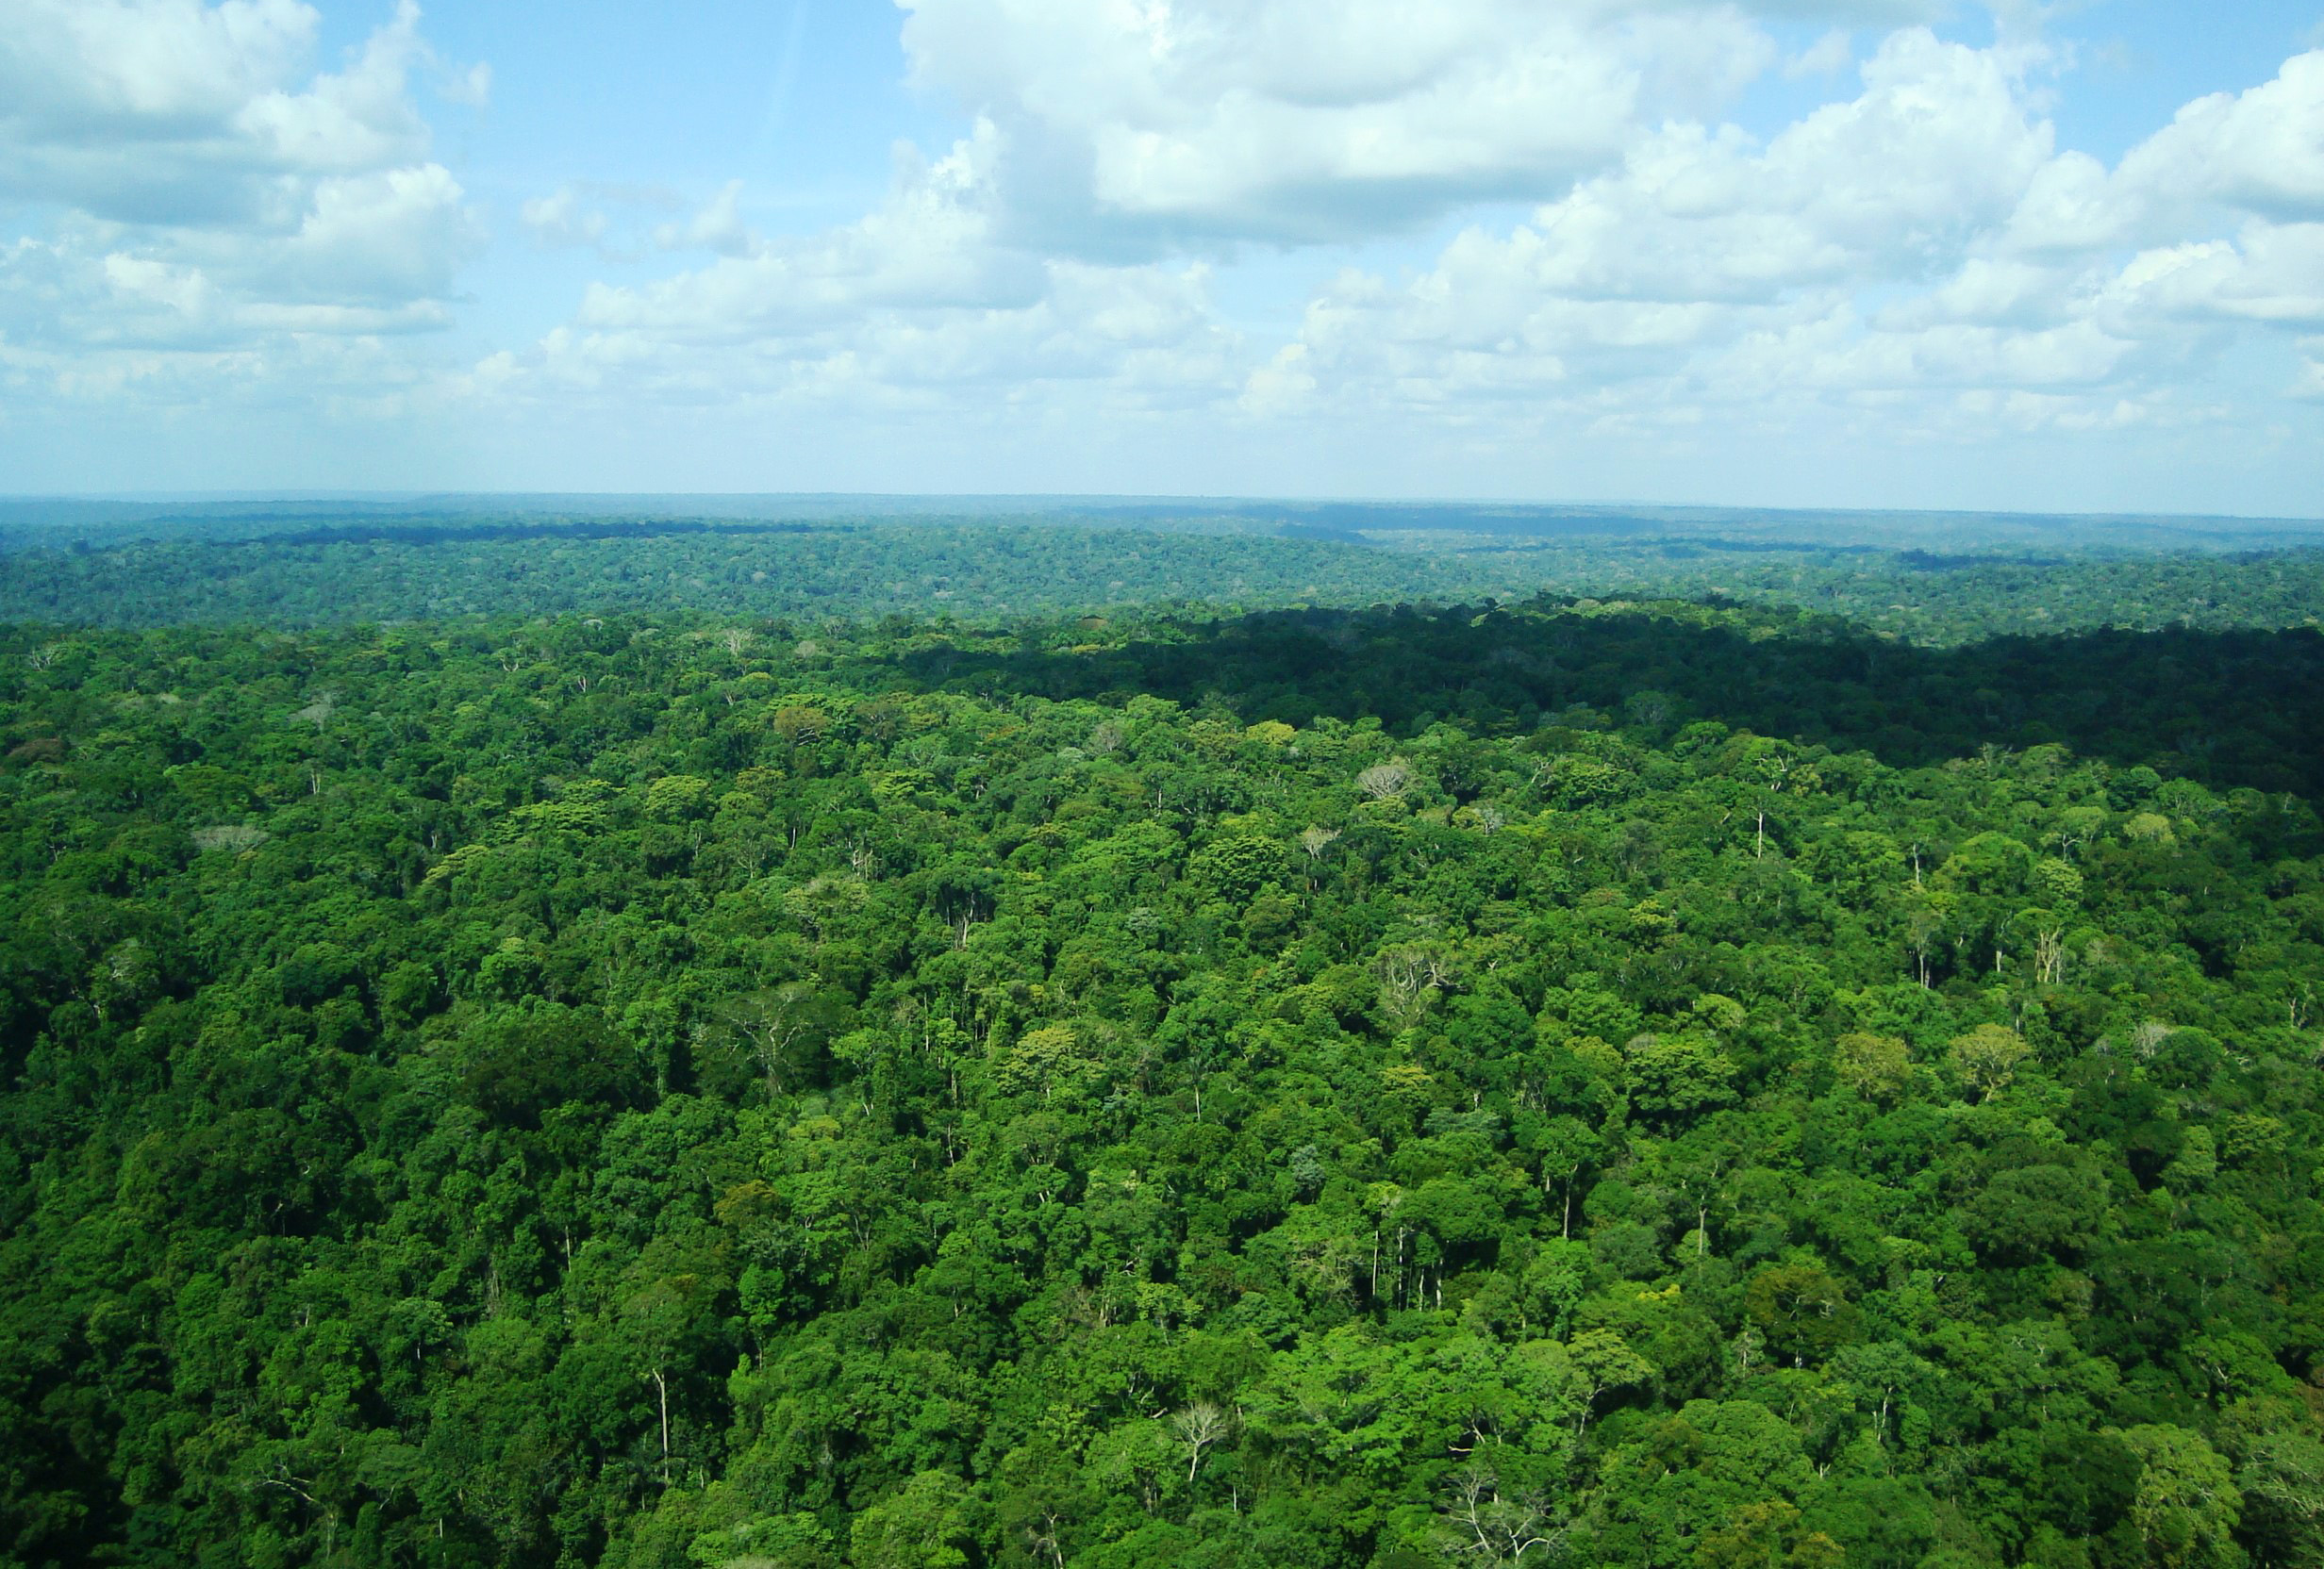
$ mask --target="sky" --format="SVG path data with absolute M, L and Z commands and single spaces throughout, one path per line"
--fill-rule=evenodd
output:
M 2317 1 L 1950 0 L 713 0 L 675 7 L 475 0 L 437 12 L 386 0 L 0 0 L 0 493 L 349 489 L 1004 492 L 1475 498 L 1759 505 L 2324 516 L 2324 5 Z

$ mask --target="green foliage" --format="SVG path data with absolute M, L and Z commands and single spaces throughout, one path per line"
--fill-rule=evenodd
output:
M 2002 1025 L 1984 1023 L 1952 1038 L 1948 1047 L 1949 1059 L 1961 1081 L 1975 1094 L 1983 1097 L 2008 1084 L 2032 1049 L 2017 1031 Z
M 1910 1088 L 1913 1077 L 1909 1047 L 1902 1038 L 1854 1032 L 1842 1035 L 1834 1047 L 1834 1065 L 1840 1082 L 1867 1098 L 1883 1104 L 1893 1104 Z
M 1552 591 L 1611 602 L 1668 597 L 1770 606 L 1809 606 L 1910 645 L 1949 646 L 2034 632 L 2315 627 L 2324 596 L 2324 556 L 2313 529 L 2080 527 L 2055 520 L 2031 533 L 1985 519 L 1977 553 L 1935 557 L 1909 545 L 1930 521 L 1738 513 L 1689 519 L 1645 513 L 1525 522 L 1473 514 L 1417 520 L 1385 514 L 1319 537 L 1264 516 L 1059 514 L 854 519 L 808 514 L 792 522 L 640 515 L 597 519 L 430 511 L 204 516 L 200 507 L 128 516 L 112 525 L 10 526 L 11 504 L 0 500 L 0 619 L 142 627 L 196 621 L 304 626 L 570 614 L 686 614 L 722 619 L 946 617 L 969 625 L 1194 603 L 1224 608 L 1503 601 Z M 1690 705 L 1649 671 L 1612 705 L 1647 733 L 1666 732 Z M 1576 800 L 1635 788 L 1618 766 L 1581 757 L 1565 785 Z M 1965 686 L 2021 698 L 2016 683 Z
M 2316 1079 L 2324 946 L 2316 634 L 2119 635 L 1922 652 L 1797 611 L 1543 602 L 1489 609 L 841 626 L 612 614 L 289 632 L 0 630 L 0 1557 L 12 1563 L 803 1565 L 1426 1564 L 2188 1569 L 2315 1562 L 2324 1537 L 2324 1107 Z

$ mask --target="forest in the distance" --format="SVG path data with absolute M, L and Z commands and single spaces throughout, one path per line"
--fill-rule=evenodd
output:
M 1911 642 L 1936 644 L 2109 627 L 2229 630 L 2316 624 L 2324 604 L 2324 531 L 2312 524 L 2190 520 L 2170 530 L 2150 520 L 1947 517 L 1941 536 L 1911 515 L 1685 513 L 1463 506 L 1090 506 L 1035 513 L 970 509 L 970 500 L 838 514 L 778 500 L 632 514 L 588 509 L 580 497 L 525 507 L 191 509 L 0 503 L 0 620 L 136 626 L 191 622 L 290 627 L 620 612 L 859 622 L 893 615 L 988 627 L 1022 619 L 1167 608 L 1198 613 L 1521 600 L 1542 592 L 1602 597 L 1684 597 L 1814 609 Z
M 13 538 L 0 559 L 0 1564 L 938 1569 L 1313 1565 L 1320 1569 L 2295 1569 L 2324 1563 L 2324 556 L 2295 537 L 2172 551 L 2000 532 L 1971 549 L 1691 520 L 1619 532 L 1496 532 L 1490 519 L 974 519 L 601 520 L 466 512 L 191 527 L 161 538 Z

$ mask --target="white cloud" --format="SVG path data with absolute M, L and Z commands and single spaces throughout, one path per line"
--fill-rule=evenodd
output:
M 297 0 L 243 0 L 213 8 L 180 0 L 18 0 L 0 37 L 0 95 L 13 152 L 42 145 L 112 148 L 123 136 L 142 140 L 156 129 L 221 130 L 298 68 L 311 50 L 319 18 Z
M 456 179 L 429 155 L 430 135 L 409 94 L 414 72 L 444 70 L 419 32 L 419 11 L 408 0 L 334 72 L 312 68 L 318 16 L 292 0 L 18 0 L 0 33 L 0 195 L 37 205 L 44 220 L 0 253 L 0 333 L 24 349 L 15 365 L 51 364 L 60 389 L 176 386 L 154 355 L 191 355 L 215 373 L 220 354 L 243 353 L 245 364 L 313 367 L 345 360 L 290 351 L 275 340 L 291 337 L 398 335 L 446 324 L 456 269 L 480 247 L 481 233 Z M 449 74 L 458 94 L 479 97 L 488 78 L 473 72 Z M 100 370 L 107 355 L 137 367 L 115 377 Z
M 2324 337 L 2303 339 L 2299 344 L 2300 355 L 2299 370 L 2292 386 L 2287 389 L 2287 395 L 2305 400 L 2324 400 Z
M 473 230 L 458 184 L 443 167 L 433 162 L 318 180 L 296 231 L 270 249 L 267 263 L 251 273 L 266 281 L 272 293 L 371 305 L 444 299 L 451 292 L 456 267 L 467 255 Z
M 1874 324 L 1885 330 L 1914 331 L 1939 324 L 1963 324 L 2035 329 L 2056 324 L 2064 317 L 2076 274 L 2013 257 L 1972 256 L 1951 275 L 1931 289 L 1893 303 L 1874 315 Z
M 492 71 L 488 61 L 473 63 L 464 71 L 447 69 L 441 73 L 437 87 L 438 95 L 445 102 L 481 110 L 489 105 L 492 82 Z
M 1243 412 L 1265 416 L 1300 408 L 1317 386 L 1305 364 L 1308 354 L 1306 344 L 1295 342 L 1283 347 L 1270 359 L 1249 372 L 1237 402 Z
M 2227 208 L 2278 221 L 2324 218 L 2324 50 L 2292 57 L 2270 81 L 2241 92 L 2211 94 L 2184 106 L 2169 124 L 2130 151 L 2112 173 L 2089 156 L 2071 152 L 2051 162 L 2029 188 L 2009 229 L 2007 243 L 2018 251 L 2059 256 L 2100 251 L 2127 242 L 2170 240 L 2203 223 L 2206 211 Z
M 576 324 L 587 330 L 643 333 L 683 341 L 728 342 L 796 336 L 880 310 L 936 311 L 979 307 L 1023 307 L 1038 299 L 1044 273 L 1038 258 L 993 244 L 991 208 L 999 134 L 988 122 L 931 165 L 907 146 L 899 148 L 897 176 L 887 203 L 855 223 L 800 240 L 768 241 L 749 233 L 739 222 L 732 188 L 685 229 L 667 230 L 667 244 L 706 244 L 725 254 L 712 265 L 639 287 L 592 284 L 582 301 Z
M 731 187 L 684 225 L 668 225 L 665 244 L 723 250 L 719 259 L 642 286 L 590 285 L 573 322 L 526 354 L 490 356 L 471 377 L 504 397 L 647 393 L 679 402 L 745 399 L 817 409 L 938 409 L 975 388 L 989 410 L 1026 405 L 1068 387 L 1117 407 L 1150 407 L 1209 400 L 1235 372 L 1238 344 L 1215 320 L 1204 266 L 1170 263 L 1113 266 L 1039 256 L 997 242 L 991 213 L 999 133 L 987 122 L 933 163 L 902 147 L 890 197 L 858 223 L 801 239 L 765 238 L 740 223 L 738 190 Z
M 610 226 L 606 214 L 597 209 L 582 207 L 582 195 L 569 184 L 547 196 L 527 200 L 520 206 L 520 220 L 541 244 L 553 246 L 595 246 L 603 240 Z
M 2293 58 L 2269 83 L 2197 100 L 2114 166 L 2057 143 L 2048 106 L 2075 84 L 2070 47 L 2041 42 L 2041 6 L 1993 5 L 1995 43 L 1973 48 L 1945 0 L 902 0 L 911 73 L 967 129 L 928 153 L 901 144 L 888 194 L 852 222 L 786 234 L 775 192 L 698 170 L 685 191 L 576 179 L 520 205 L 519 243 L 589 252 L 605 264 L 559 328 L 523 348 L 486 342 L 464 375 L 437 378 L 410 336 L 447 324 L 481 226 L 415 99 L 483 104 L 490 74 L 439 59 L 407 2 L 360 47 L 318 67 L 316 15 L 297 0 L 17 0 L 0 35 L 0 196 L 29 215 L 0 245 L 0 399 L 328 398 L 368 417 L 440 403 L 625 423 L 658 405 L 707 427 L 882 431 L 891 416 L 922 431 L 1161 429 L 1189 453 L 1238 439 L 1264 453 L 1339 439 L 1363 461 L 1433 440 L 1469 458 L 1568 439 L 1653 452 L 1731 437 L 1776 452 L 1809 443 L 1949 442 L 2230 424 L 2324 388 L 2324 52 Z M 1729 121 L 1805 92 L 1829 101 L 1752 133 Z M 2247 380 L 2230 395 L 2204 379 L 2233 361 Z
M 761 250 L 763 242 L 742 221 L 739 208 L 742 181 L 731 181 L 684 225 L 672 223 L 656 227 L 654 242 L 663 250 L 706 249 L 729 257 L 748 256 Z
M 229 0 L 217 7 L 175 0 L 21 0 L 0 32 L 0 193 L 55 203 L 100 220 L 132 224 L 274 222 L 303 175 L 367 171 L 422 159 L 430 139 L 405 89 L 410 71 L 433 59 L 418 31 L 418 10 L 407 3 L 338 73 L 309 73 L 318 18 L 293 0 Z
M 1024 299 L 1010 304 L 877 309 L 817 322 L 791 316 L 779 338 L 706 337 L 654 317 L 558 328 L 527 353 L 489 356 L 471 375 L 503 400 L 537 396 L 566 409 L 590 395 L 685 404 L 783 407 L 823 419 L 868 412 L 924 412 L 959 420 L 1071 403 L 1124 410 L 1207 404 L 1237 365 L 1240 345 L 1215 322 L 1204 269 L 1159 264 L 1127 269 L 1057 260 L 1044 265 Z
M 905 41 L 916 76 L 999 125 L 1014 160 L 1004 216 L 1014 229 L 1052 245 L 1129 254 L 1194 241 L 1341 239 L 1420 221 L 1477 199 L 1546 195 L 1618 158 L 1631 138 L 1667 114 L 1712 110 L 1774 62 L 1774 45 L 1759 26 L 1733 6 L 1681 7 L 1617 0 L 1545 6 L 1519 0 L 1285 0 L 1260 6 L 1224 0 L 908 0 Z
M 2135 347 L 2081 320 L 2032 332 L 1953 322 L 1902 331 L 1868 328 L 1844 311 L 1785 333 L 1752 335 L 1709 362 L 1701 380 L 1734 398 L 1834 393 L 1950 393 L 1964 389 L 1992 394 L 2103 388 Z
M 2272 81 L 2237 94 L 2216 93 L 2196 100 L 2180 110 L 2171 124 L 2127 156 L 2118 173 L 2121 185 L 2154 201 L 2220 201 L 2272 219 L 2324 218 L 2324 49 L 2291 58 Z
M 2007 217 L 2050 154 L 2050 129 L 2026 113 L 2017 83 L 2023 61 L 2004 52 L 1971 50 L 1913 28 L 1891 36 L 1864 68 L 1858 96 L 1819 108 L 1760 146 L 1739 132 L 1676 124 L 1640 141 L 1619 171 L 1586 181 L 1503 236 L 1471 228 L 1448 245 L 1434 269 L 1400 289 L 1362 277 L 1341 280 L 1307 316 L 1299 364 L 1319 389 L 1338 381 L 1348 396 L 1449 406 L 1469 397 L 1547 390 L 1554 401 L 1610 384 L 1650 388 L 1655 396 L 1705 396 L 1715 355 L 1764 385 L 1767 355 L 1791 352 L 1809 381 L 1836 385 L 1896 384 L 1913 364 L 1948 385 L 1982 365 L 2028 372 L 2058 361 L 2057 344 L 2001 349 L 2002 327 L 1921 326 L 1917 338 L 1883 342 L 1878 351 L 1825 341 L 1855 289 L 1944 277 L 1960 268 L 1979 236 Z M 2025 309 L 2044 280 L 2028 269 L 2006 274 L 1988 267 L 1952 279 L 1934 316 L 1983 315 L 1989 324 Z
M 1846 70 L 1854 60 L 1851 35 L 1844 29 L 1834 28 L 1826 32 L 1810 47 L 1784 61 L 1783 72 L 1787 78 L 1796 79 L 1810 76 L 1836 74 Z
M 2068 150 L 2038 169 L 2028 185 L 2002 238 L 2003 246 L 2017 254 L 2038 256 L 2065 257 L 2100 251 L 2121 240 L 2131 229 L 2137 214 L 2118 197 L 2112 175 L 2100 161 L 2084 153 Z
M 2246 225 L 2235 240 L 2193 241 L 2141 252 L 2100 295 L 2100 308 L 2132 317 L 2241 320 L 2293 327 L 2324 328 L 2324 223 L 2277 224 L 2255 222 Z
M 680 192 L 669 187 L 574 181 L 519 205 L 519 220 L 535 243 L 542 247 L 590 250 L 606 261 L 626 265 L 641 262 L 659 251 L 705 248 L 710 239 L 727 239 L 734 248 L 748 249 L 733 203 L 739 198 L 741 182 L 728 182 L 733 198 L 722 191 L 689 223 L 675 221 L 688 205 Z M 688 237 L 697 230 L 703 237 L 699 242 Z
M 425 153 L 430 136 L 407 93 L 407 74 L 429 57 L 418 31 L 419 11 L 411 0 L 403 0 L 392 23 L 374 34 L 344 72 L 320 74 L 302 87 L 285 83 L 256 95 L 237 109 L 230 123 L 257 164 L 285 170 L 344 173 L 376 170 L 417 159 Z
M 2057 143 L 2045 109 L 2063 59 L 2016 24 L 1984 48 L 1905 25 L 1870 44 L 1851 90 L 1763 138 L 1681 108 L 1716 107 L 1741 80 L 1781 63 L 1752 19 L 1730 6 L 1403 4 L 1064 4 L 1062 0 L 915 0 L 905 37 L 921 78 L 984 110 L 971 133 L 933 161 L 903 148 L 889 196 L 858 222 L 799 237 L 754 229 L 739 184 L 653 231 L 658 247 L 716 256 L 646 283 L 591 285 L 572 322 L 525 353 L 488 356 L 473 374 L 498 400 L 643 397 L 685 405 L 939 416 L 954 424 L 1171 409 L 1210 431 L 1456 432 L 1467 452 L 1515 451 L 1554 435 L 1647 443 L 1747 431 L 1760 438 L 1974 442 L 1998 433 L 2146 431 L 2226 420 L 2221 400 L 2184 391 L 2239 334 L 2319 327 L 2317 226 L 2248 217 L 2227 237 L 2203 231 L 2193 214 L 2296 198 L 2304 175 L 2270 152 L 2303 110 L 2307 69 L 2296 61 L 2268 87 L 2194 107 L 2115 170 Z M 1314 289 L 1294 331 L 1270 339 L 1226 326 L 1202 264 L 1268 239 L 1324 260 L 1341 235 L 1387 235 L 1416 218 L 1526 188 L 1543 193 L 1519 222 L 1472 222 L 1410 273 L 1342 268 Z M 1794 75 L 1845 66 L 1871 8 L 1838 7 Z M 586 207 L 564 192 L 526 209 L 537 232 L 604 246 Z M 2294 379 L 2304 389 L 2318 380 L 2312 352 Z
M 1970 439 L 1976 430 L 2097 431 L 2220 418 L 2216 402 L 2178 396 L 2240 331 L 2324 327 L 2324 224 L 2245 220 L 2233 237 L 2186 239 L 2133 252 L 2117 248 L 2158 209 L 2133 209 L 2124 190 L 2168 190 L 2184 223 L 2193 197 L 2259 206 L 2252 168 L 2268 171 L 2267 205 L 2282 206 L 2301 189 L 2298 159 L 2274 156 L 2302 114 L 2305 70 L 2297 60 L 2268 88 L 2195 107 L 2111 172 L 2080 153 L 2056 154 L 2034 76 L 2046 55 L 2015 43 L 1975 50 L 1912 28 L 1890 35 L 1864 68 L 1858 95 L 1817 109 L 1760 145 L 1738 131 L 1675 123 L 1635 141 L 1619 170 L 1594 176 L 1503 232 L 1469 228 L 1408 281 L 1345 273 L 1318 296 L 1294 339 L 1246 372 L 1237 406 L 1248 419 L 1307 412 L 1339 421 L 1388 411 L 1500 426 L 1505 441 L 1576 424 L 1613 438 L 1719 424 L 1795 437 L 1813 426 L 1884 430 L 1890 438 Z M 2316 381 L 2313 355 L 2296 379 L 2303 392 Z M 2167 184 L 2157 169 L 2195 170 Z

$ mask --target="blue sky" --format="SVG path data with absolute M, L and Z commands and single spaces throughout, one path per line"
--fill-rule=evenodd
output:
M 1076 491 L 1615 499 L 1751 504 L 2324 514 L 2324 7 L 2308 3 L 1586 0 L 785 0 L 756 5 L 303 5 L 294 0 L 18 0 L 0 37 L 0 491 L 298 488 Z

